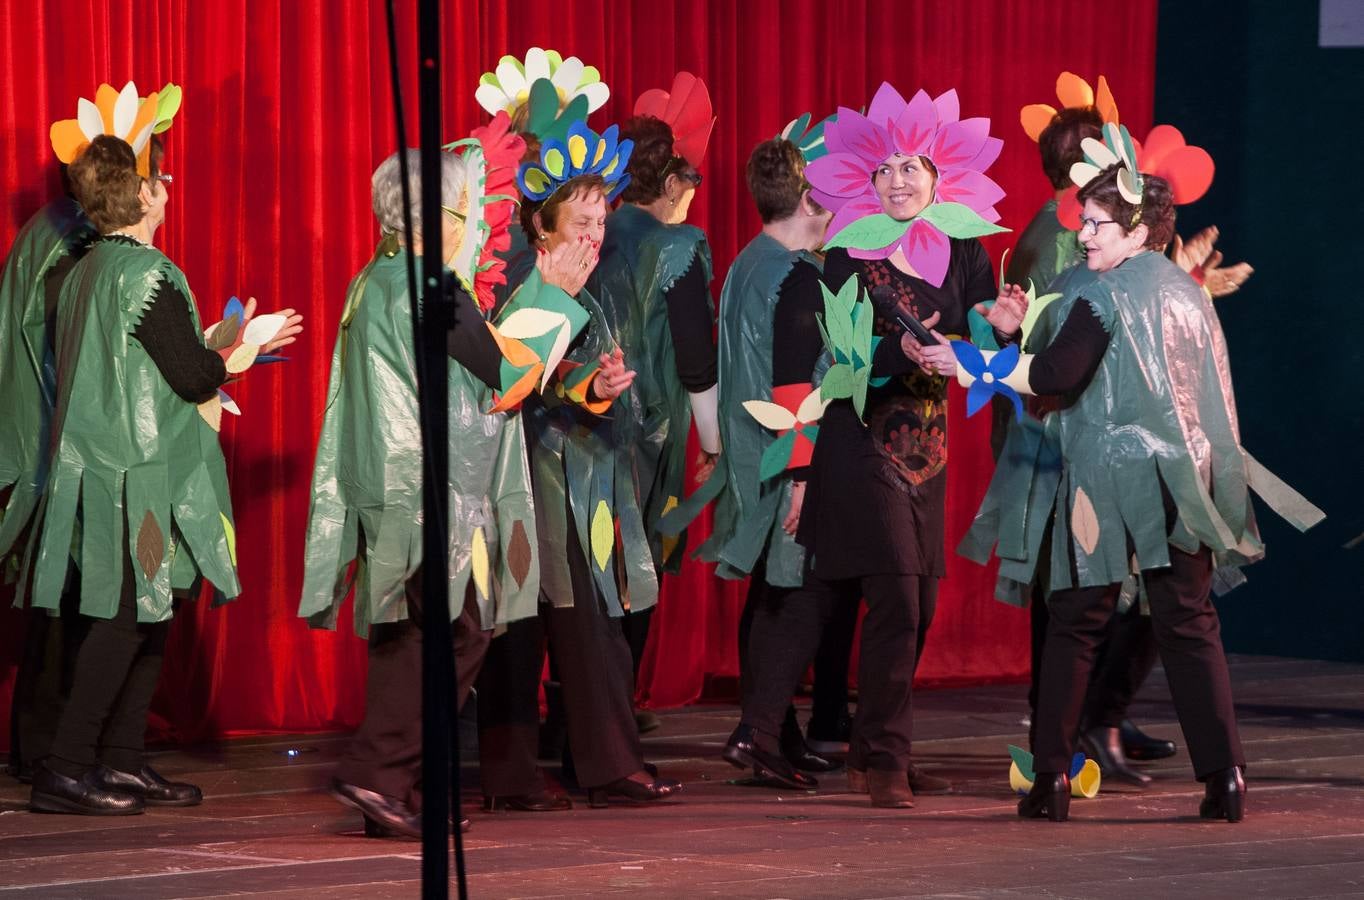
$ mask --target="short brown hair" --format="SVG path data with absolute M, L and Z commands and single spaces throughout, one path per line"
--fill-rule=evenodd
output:
M 539 212 L 544 232 L 553 232 L 557 226 L 557 217 L 559 209 L 562 205 L 580 196 L 589 195 L 595 191 L 605 195 L 608 191 L 605 180 L 600 174 L 582 174 L 568 180 L 543 201 L 523 201 L 520 207 L 520 224 L 529 242 L 534 245 L 541 230 L 535 227 L 534 214 Z
M 1059 111 L 1038 137 L 1038 146 L 1044 171 L 1056 190 L 1068 188 L 1072 183 L 1069 175 L 1071 166 L 1084 158 L 1081 143 L 1086 138 L 1101 139 L 1103 121 L 1095 106 L 1068 107 Z
M 657 199 L 662 195 L 666 176 L 674 157 L 674 135 L 670 126 L 656 117 L 644 115 L 631 117 L 621 127 L 620 136 L 622 140 L 629 139 L 633 141 L 633 148 L 627 169 L 632 179 L 620 196 L 625 202 L 648 203 Z
M 773 138 L 758 144 L 750 154 L 745 171 L 747 185 L 757 207 L 761 219 L 764 224 L 788 218 L 797 211 L 802 196 L 809 186 L 804 176 L 805 159 L 794 144 L 782 138 Z
M 143 218 L 144 210 L 138 193 L 143 184 L 152 183 L 158 173 L 163 151 L 159 138 L 154 138 L 150 153 L 152 178 L 144 180 L 137 172 L 136 156 L 127 142 L 109 135 L 100 135 L 69 165 L 68 172 L 73 194 L 92 223 L 101 234 L 107 234 L 120 228 L 136 225 Z
M 1119 166 L 1114 165 L 1105 170 L 1080 189 L 1076 197 L 1081 204 L 1091 201 L 1103 209 L 1123 228 L 1124 234 L 1130 233 L 1137 225 L 1144 224 L 1148 227 L 1148 238 L 1144 246 L 1149 249 L 1162 250 L 1174 236 L 1175 214 L 1170 187 L 1167 181 L 1155 175 L 1143 175 L 1142 202 L 1140 206 L 1129 203 L 1118 190 L 1117 179 Z

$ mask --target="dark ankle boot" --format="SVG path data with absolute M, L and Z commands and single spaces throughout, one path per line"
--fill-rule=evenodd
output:
M 824 773 L 830 772 L 838 768 L 839 764 L 816 754 L 809 748 L 797 722 L 793 706 L 788 708 L 787 716 L 782 725 L 779 741 L 782 756 L 795 768 L 809 772 Z
M 1054 822 L 1067 821 L 1070 798 L 1070 786 L 1069 777 L 1064 773 L 1052 773 L 1036 772 L 1032 788 L 1026 796 L 1019 801 L 1018 813 L 1021 818 L 1040 818 L 1045 817 Z
M 1199 816 L 1205 819 L 1224 819 L 1230 822 L 1240 822 L 1244 815 L 1244 805 L 1246 790 L 1241 767 L 1235 766 L 1216 773 L 1205 780 L 1205 796 L 1200 805 Z
M 1123 719 L 1120 728 L 1121 743 L 1124 754 L 1128 759 L 1140 761 L 1153 761 L 1174 756 L 1177 751 L 1177 747 L 1174 741 L 1159 739 L 1146 734 L 1129 720 Z
M 1150 776 L 1136 770 L 1127 764 L 1118 727 L 1101 727 L 1086 729 L 1080 736 L 1081 746 L 1085 753 L 1097 762 L 1105 779 L 1117 780 L 1139 787 L 1146 787 L 1151 781 Z

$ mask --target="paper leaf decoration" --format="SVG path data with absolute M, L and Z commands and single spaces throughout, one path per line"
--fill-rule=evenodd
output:
M 593 514 L 590 529 L 590 542 L 592 554 L 599 570 L 605 573 L 614 548 L 614 521 L 607 503 L 604 499 L 599 501 Z
M 1100 526 L 1094 506 L 1083 488 L 1076 488 L 1071 519 L 1071 531 L 1079 545 L 1087 555 L 1093 554 L 1099 540 Z
M 949 237 L 962 238 L 971 238 L 1007 232 L 1011 229 L 987 221 L 968 206 L 960 203 L 940 202 L 928 205 L 918 218 L 931 223 Z
M 197 406 L 198 413 L 214 432 L 218 432 L 221 428 L 221 422 L 223 411 L 223 406 L 220 396 L 215 396 Z
M 231 564 L 237 567 L 237 546 L 235 529 L 231 521 L 224 513 L 220 512 L 220 517 L 223 527 Z
M 164 535 L 151 510 L 147 510 L 138 531 L 135 543 L 135 554 L 145 578 L 149 580 L 153 579 L 160 568 L 165 555 L 165 540 Z
M 580 96 L 585 98 L 587 112 L 595 111 L 607 102 L 610 93 L 596 67 L 584 65 L 575 55 L 564 59 L 559 52 L 532 46 L 527 52 L 524 61 L 510 55 L 502 56 L 494 71 L 482 74 L 475 96 L 480 106 L 490 114 L 505 111 L 510 114 L 527 101 L 530 87 L 543 78 L 553 85 L 556 94 L 565 103 L 573 102 Z
M 487 544 L 483 528 L 477 527 L 473 531 L 471 546 L 471 570 L 473 579 L 480 596 L 486 598 L 491 596 L 489 581 L 490 564 Z
M 259 345 L 243 343 L 236 348 L 227 359 L 225 364 L 226 370 L 229 374 L 238 374 L 247 370 L 252 365 L 259 350 Z
M 513 525 L 507 553 L 507 560 L 508 568 L 518 587 L 523 587 L 528 576 L 533 558 L 532 550 L 523 521 L 518 519 Z
M 900 239 L 909 228 L 913 220 L 897 220 L 883 213 L 877 213 L 852 221 L 849 225 L 830 237 L 825 244 L 826 249 L 841 247 L 852 249 L 864 249 L 868 250 L 882 248 Z
M 756 420 L 765 427 L 774 431 L 783 431 L 793 428 L 799 417 L 778 404 L 760 400 L 751 400 L 742 402 L 743 408 Z
M 223 390 L 219 389 L 217 393 L 217 398 L 221 405 L 224 412 L 239 416 L 241 415 L 241 411 L 237 403 Z
M 787 468 L 798 434 L 796 430 L 790 430 L 782 434 L 765 449 L 761 457 L 759 473 L 760 479 L 765 480 L 775 477 Z
M 679 534 L 663 535 L 660 545 L 663 560 L 670 560 L 679 543 L 680 539 Z M 665 517 L 680 505 L 678 497 L 670 495 L 665 502 L 660 517 Z
M 244 344 L 262 345 L 271 341 L 284 327 L 287 322 L 287 316 L 278 313 L 256 316 L 247 324 L 242 339 Z

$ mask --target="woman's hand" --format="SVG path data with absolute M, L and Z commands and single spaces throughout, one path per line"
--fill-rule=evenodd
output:
M 258 355 L 271 355 L 275 350 L 296 342 L 296 336 L 302 332 L 303 317 L 292 308 L 286 308 L 272 314 L 285 317 L 285 322 L 271 340 L 261 345 Z M 256 316 L 257 300 L 251 296 L 244 305 L 242 322 L 238 334 L 245 334 L 246 325 Z
M 1013 335 L 1019 332 L 1028 309 L 1027 293 L 1017 284 L 1006 284 L 1002 289 L 993 306 L 987 308 L 984 303 L 976 304 L 974 308 L 997 331 L 1006 335 Z
M 703 450 L 698 455 L 696 462 L 696 468 L 694 476 L 694 482 L 697 487 L 704 485 L 713 474 L 717 464 L 719 454 L 711 454 Z
M 600 367 L 593 385 L 593 391 L 601 400 L 614 400 L 628 388 L 636 375 L 635 371 L 627 368 L 624 362 L 622 350 L 618 347 L 610 354 L 602 354 L 599 358 Z
M 539 250 L 536 265 L 545 283 L 559 288 L 571 296 L 575 296 L 581 291 L 597 262 L 599 245 L 582 236 L 576 241 L 566 241 L 552 251 Z
M 901 335 L 901 347 L 906 356 L 928 374 L 947 376 L 955 376 L 956 360 L 949 341 L 931 328 L 942 318 L 939 311 L 921 322 L 938 343 L 927 346 L 921 345 L 908 330 Z
M 806 485 L 804 481 L 800 481 L 792 483 L 792 492 L 790 508 L 781 525 L 783 531 L 789 535 L 794 536 L 798 528 Z

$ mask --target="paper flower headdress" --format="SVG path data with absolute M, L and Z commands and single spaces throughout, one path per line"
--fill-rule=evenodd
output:
M 120 92 L 107 83 L 99 85 L 94 102 L 82 97 L 78 101 L 77 118 L 54 122 L 50 130 L 51 143 L 59 161 L 70 164 L 99 135 L 108 135 L 119 138 L 131 146 L 137 158 L 137 172 L 144 178 L 150 177 L 150 136 L 167 131 L 181 105 L 182 93 L 178 86 L 170 84 L 144 98 L 140 97 L 134 83 L 130 80 Z
M 805 113 L 787 124 L 777 136 L 794 144 L 801 153 L 807 164 L 827 154 L 828 148 L 825 139 L 825 128 L 837 119 L 836 113 L 810 127 L 812 117 L 810 113 Z
M 889 83 L 882 83 L 865 115 L 844 107 L 823 129 L 828 153 L 812 162 L 806 170 L 815 201 L 835 212 L 828 231 L 827 247 L 846 247 L 854 258 L 883 259 L 902 249 L 910 265 L 928 282 L 941 286 L 950 258 L 949 237 L 975 237 L 1003 231 L 995 205 L 1005 193 L 985 172 L 999 155 L 1004 142 L 990 135 L 988 118 L 960 119 L 959 102 L 954 89 L 932 99 L 922 89 L 908 102 Z M 921 213 L 907 220 L 897 220 L 883 213 L 873 182 L 874 172 L 884 160 L 896 154 L 927 157 L 937 171 L 934 200 Z
M 1104 76 L 1099 75 L 1097 92 L 1082 78 L 1070 72 L 1062 72 L 1056 83 L 1056 93 L 1062 109 L 1095 107 L 1103 123 L 1119 123 L 1119 116 L 1115 101 Z M 1030 104 L 1023 107 L 1020 113 L 1021 124 L 1028 135 L 1035 143 L 1038 139 L 1060 110 L 1048 104 Z
M 637 98 L 633 111 L 635 115 L 646 115 L 658 118 L 670 126 L 674 137 L 674 152 L 694 168 L 699 169 L 704 158 L 712 130 L 716 121 L 707 87 L 701 79 L 689 72 L 681 71 L 676 74 L 670 91 L 655 89 L 647 90 Z
M 464 225 L 451 267 L 457 278 L 486 313 L 494 304 L 494 285 L 506 283 L 505 261 L 496 255 L 510 248 L 509 230 L 516 203 L 516 195 L 513 186 L 517 163 L 524 152 L 524 139 L 510 131 L 510 120 L 505 112 L 499 112 L 489 124 L 474 130 L 469 138 L 446 145 L 444 149 L 462 153 L 466 161 L 466 174 L 464 191 L 454 212 L 463 218 Z
M 571 124 L 564 140 L 551 139 L 542 144 L 539 161 L 523 162 L 516 176 L 516 181 L 526 199 L 534 202 L 546 200 L 567 181 L 584 174 L 598 174 L 606 181 L 608 201 L 614 200 L 630 182 L 627 166 L 633 147 L 631 139 L 618 140 L 618 126 L 612 125 L 599 136 L 582 121 Z
M 511 115 L 522 105 L 529 101 L 532 88 L 539 79 L 548 79 L 555 89 L 557 104 L 567 107 L 578 95 L 585 98 L 588 112 L 595 111 L 605 104 L 609 96 L 609 89 L 601 80 L 600 72 L 594 66 L 586 66 L 575 56 L 564 58 L 556 51 L 533 47 L 528 50 L 524 62 L 511 55 L 503 55 L 494 71 L 482 74 L 475 96 L 481 107 L 491 114 L 504 111 Z
M 1091 138 L 1081 142 L 1085 160 L 1072 165 L 1070 175 L 1078 190 L 1110 166 L 1119 166 L 1118 189 L 1127 202 L 1139 205 L 1144 185 L 1143 175 L 1154 175 L 1170 183 L 1173 204 L 1182 205 L 1194 202 L 1205 194 L 1214 176 L 1215 166 L 1211 156 L 1202 148 L 1187 144 L 1181 132 L 1171 125 L 1158 125 L 1151 130 L 1145 144 L 1135 141 L 1124 126 L 1108 123 L 1103 128 L 1103 142 Z M 1073 230 L 1080 228 L 1080 206 L 1074 189 L 1066 192 L 1058 202 L 1057 217 L 1064 226 Z

